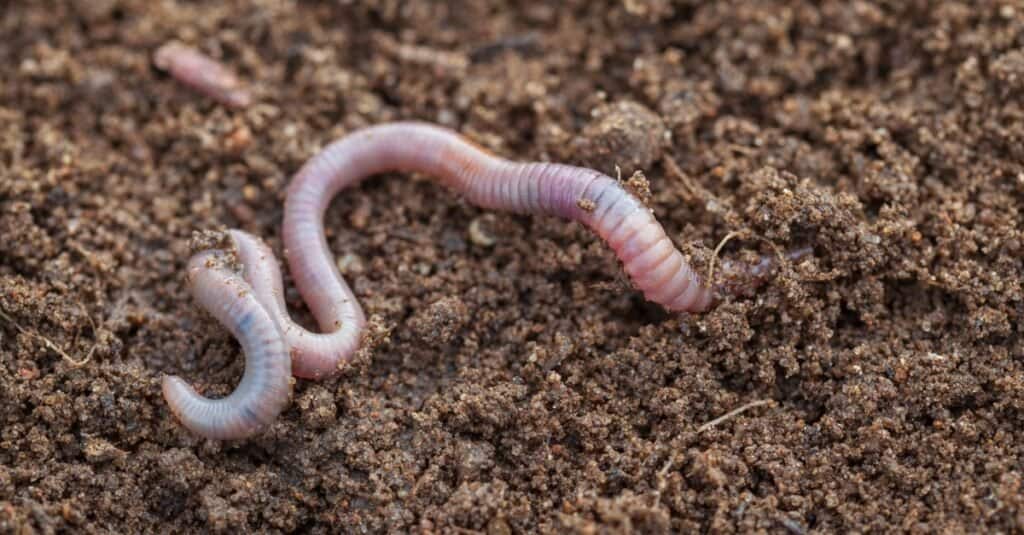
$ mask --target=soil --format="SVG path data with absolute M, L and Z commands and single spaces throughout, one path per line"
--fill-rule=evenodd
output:
M 1022 341 L 1024 254 L 1024 6 L 1012 1 L 576 0 L 561 3 L 344 1 L 154 2 L 143 0 L 83 0 L 0 4 L 0 518 L 2 532 L 488 532 L 1018 532 L 1024 529 L 1024 350 Z M 291 174 L 323 145 L 359 127 L 410 117 L 453 127 L 507 158 L 583 163 L 624 178 L 642 169 L 652 210 L 703 273 L 724 235 L 738 233 L 718 253 L 723 262 L 749 262 L 810 245 L 813 254 L 781 266 L 761 285 L 700 315 L 669 315 L 634 292 L 610 250 L 584 227 L 553 219 L 483 212 L 421 176 L 384 175 L 339 196 L 326 217 L 330 245 L 376 329 L 358 362 L 337 379 L 297 382 L 294 400 L 276 424 L 256 438 L 227 444 L 197 439 L 172 418 L 158 388 L 163 373 L 181 374 L 210 396 L 230 393 L 243 371 L 239 346 L 188 296 L 183 273 L 193 232 L 238 227 L 262 236 L 280 253 L 281 197 Z M 152 52 L 173 38 L 195 46 L 232 68 L 254 89 L 255 104 L 230 110 L 178 83 L 153 65 Z M 292 288 L 287 297 L 298 318 L 311 319 Z

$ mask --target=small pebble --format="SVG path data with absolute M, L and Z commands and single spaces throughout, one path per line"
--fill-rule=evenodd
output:
M 117 448 L 109 442 L 101 438 L 87 438 L 83 449 L 83 453 L 87 461 L 92 464 L 98 464 L 110 461 L 119 461 L 123 460 L 127 457 L 127 453 Z
M 238 154 L 242 152 L 252 144 L 252 134 L 249 128 L 243 125 L 237 128 L 225 138 L 225 149 L 232 154 Z
M 348 253 L 338 258 L 336 263 L 339 271 L 342 275 L 357 275 L 365 272 L 365 263 L 361 257 L 353 253 Z
M 453 341 L 470 319 L 468 308 L 460 298 L 452 296 L 441 299 L 416 311 L 409 321 L 410 332 L 414 333 L 419 339 L 431 345 L 446 345 Z
M 468 229 L 468 235 L 471 242 L 476 245 L 484 247 L 490 247 L 496 244 L 496 240 L 493 236 L 487 229 L 487 221 L 494 219 L 486 215 L 475 217 L 470 223 Z
M 647 169 L 660 158 L 669 138 L 669 132 L 659 116 L 641 104 L 631 101 L 621 101 L 600 106 L 593 111 L 593 119 L 571 143 L 575 158 L 587 166 L 614 176 L 616 167 L 620 167 L 623 172 L 631 174 L 637 170 Z
M 260 187 L 250 184 L 248 184 L 243 187 L 242 192 L 243 199 L 248 202 L 255 202 L 259 198 L 260 192 Z

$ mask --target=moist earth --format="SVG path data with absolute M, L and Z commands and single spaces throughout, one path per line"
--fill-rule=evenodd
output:
M 559 3 L 346 1 L 152 2 L 141 0 L 5 2 L 0 9 L 0 532 L 353 532 L 493 533 L 722 532 L 1014 532 L 1024 529 L 1024 345 L 1021 337 L 1024 164 L 1024 6 L 1011 1 L 573 0 Z M 372 332 L 357 361 L 336 379 L 296 382 L 294 401 L 264 435 L 223 444 L 193 437 L 171 416 L 158 388 L 162 374 L 180 374 L 210 397 L 229 393 L 243 372 L 239 346 L 188 296 L 183 276 L 193 234 L 242 227 L 280 251 L 281 201 L 289 178 L 317 149 L 357 127 L 414 118 L 453 127 L 489 150 L 512 159 L 583 163 L 624 180 L 639 169 L 647 203 L 701 273 L 709 272 L 716 246 L 732 232 L 714 262 L 750 262 L 810 246 L 812 255 L 779 264 L 759 287 L 750 282 L 705 315 L 668 314 L 633 291 L 611 251 L 584 227 L 553 219 L 484 212 L 420 175 L 385 175 L 340 194 L 325 217 L 329 243 L 371 320 Z M 153 51 L 172 38 L 193 45 L 236 71 L 254 91 L 255 104 L 232 111 L 174 81 L 152 64 Z M 312 320 L 288 279 L 287 301 L 300 321 Z

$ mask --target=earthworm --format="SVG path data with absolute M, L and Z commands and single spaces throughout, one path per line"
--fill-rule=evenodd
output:
M 293 322 L 284 303 L 280 271 L 272 254 L 258 239 L 236 230 L 230 233 L 254 295 L 276 322 L 292 357 L 292 372 L 299 377 L 318 378 L 333 374 L 354 355 L 365 321 L 360 305 L 336 268 L 325 237 L 322 217 L 335 194 L 369 176 L 390 171 L 418 172 L 438 179 L 441 184 L 464 195 L 470 202 L 481 207 L 514 212 L 551 215 L 582 222 L 609 244 L 638 288 L 650 300 L 674 311 L 703 311 L 712 302 L 713 290 L 705 286 L 647 207 L 608 176 L 590 169 L 552 163 L 518 163 L 492 155 L 451 130 L 423 123 L 401 122 L 364 128 L 330 144 L 301 168 L 289 186 L 285 202 L 283 234 L 285 252 L 297 287 L 324 333 L 312 333 Z
M 214 59 L 193 48 L 176 41 L 172 41 L 163 45 L 154 53 L 153 62 L 161 70 L 168 71 L 173 78 L 203 94 L 227 106 L 239 108 L 248 106 L 252 100 L 251 93 L 243 85 L 234 73 Z
M 163 394 L 173 414 L 190 430 L 203 437 L 220 440 L 246 438 L 274 421 L 289 400 L 291 391 L 291 362 L 275 323 L 251 292 L 247 283 L 229 267 L 223 265 L 223 260 L 217 251 L 204 251 L 192 257 L 189 262 L 187 279 L 194 297 L 239 340 L 246 357 L 244 375 L 236 388 L 229 396 L 219 399 L 209 399 L 200 395 L 179 376 L 164 376 L 162 384 Z
M 323 216 L 332 198 L 342 189 L 372 175 L 392 171 L 410 171 L 436 177 L 441 184 L 464 195 L 472 203 L 485 208 L 524 213 L 551 215 L 582 222 L 608 243 L 645 297 L 673 311 L 703 312 L 713 301 L 714 290 L 704 285 L 648 209 L 610 177 L 590 169 L 550 163 L 517 163 L 490 154 L 452 131 L 427 124 L 402 122 L 365 128 L 330 144 L 301 168 L 288 188 L 284 210 L 283 242 L 296 285 L 324 333 L 313 333 L 294 323 L 287 311 L 280 268 L 271 250 L 260 239 L 238 230 L 228 232 L 243 271 L 240 276 L 224 265 L 227 251 L 207 250 L 190 259 L 189 280 L 197 300 L 240 339 L 246 355 L 246 373 L 234 393 L 216 402 L 203 398 L 177 377 L 164 378 L 164 393 L 175 414 L 194 432 L 212 438 L 241 438 L 274 420 L 287 402 L 290 389 L 289 374 L 315 379 L 336 373 L 355 354 L 366 321 L 362 309 L 332 260 L 323 226 Z M 769 258 L 744 271 L 750 278 L 763 279 L 775 262 Z M 787 255 L 792 260 L 811 253 L 808 247 Z M 743 271 L 738 264 L 724 263 L 725 272 Z

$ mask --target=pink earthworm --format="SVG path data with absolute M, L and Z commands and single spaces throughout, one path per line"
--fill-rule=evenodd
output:
M 452 131 L 423 123 L 400 122 L 361 129 L 329 145 L 301 168 L 290 185 L 285 200 L 283 236 L 285 251 L 296 285 L 324 333 L 312 333 L 294 322 L 287 311 L 280 268 L 271 250 L 259 239 L 237 229 L 228 233 L 244 272 L 240 276 L 210 260 L 229 253 L 217 250 L 202 252 L 190 261 L 190 278 L 196 298 L 239 337 L 247 357 L 246 375 L 233 395 L 215 402 L 201 398 L 178 378 L 165 378 L 164 393 L 176 415 L 193 431 L 212 438 L 234 438 L 245 436 L 272 420 L 288 400 L 287 366 L 279 361 L 291 359 L 291 374 L 306 378 L 321 378 L 338 372 L 354 356 L 365 324 L 364 312 L 332 260 L 323 226 L 323 216 L 332 198 L 341 190 L 375 174 L 393 171 L 419 172 L 434 177 L 478 206 L 520 213 L 551 215 L 582 222 L 609 244 L 636 285 L 648 299 L 674 311 L 700 312 L 711 306 L 715 290 L 704 285 L 649 210 L 614 179 L 591 169 L 550 163 L 518 163 L 492 155 Z M 774 262 L 767 258 L 746 272 L 755 279 L 764 278 Z M 807 247 L 790 256 L 792 260 L 811 252 Z M 739 270 L 739 265 L 727 264 L 727 271 Z M 262 366 L 250 376 L 250 366 Z
M 638 288 L 648 299 L 674 311 L 702 311 L 710 305 L 713 295 L 666 234 L 649 209 L 612 178 L 591 169 L 551 163 L 516 163 L 490 154 L 451 130 L 423 123 L 399 122 L 361 129 L 327 146 L 300 169 L 289 187 L 285 201 L 283 235 L 285 251 L 296 285 L 324 333 L 313 333 L 294 323 L 285 308 L 280 272 L 272 253 L 257 239 L 237 231 L 231 234 L 256 298 L 277 322 L 293 360 L 293 373 L 298 377 L 319 378 L 336 373 L 354 355 L 365 321 L 360 305 L 336 268 L 325 237 L 322 218 L 330 202 L 339 191 L 375 174 L 393 171 L 417 172 L 437 178 L 441 184 L 458 192 L 479 207 L 522 213 L 551 215 L 582 222 L 609 244 Z
M 209 399 L 200 395 L 179 376 L 164 376 L 162 384 L 163 393 L 173 413 L 189 430 L 203 437 L 220 440 L 246 438 L 274 421 L 287 404 L 291 393 L 291 362 L 275 322 L 258 302 L 245 281 L 231 269 L 223 265 L 223 260 L 217 251 L 204 251 L 192 257 L 189 262 L 187 280 L 196 299 L 239 340 L 246 357 L 245 370 L 240 383 L 229 396 L 219 399 Z
M 243 85 L 236 75 L 225 66 L 196 49 L 173 40 L 163 45 L 154 53 L 153 62 L 161 70 L 168 71 L 173 78 L 201 93 L 227 106 L 241 108 L 248 106 L 252 101 L 252 95 Z

